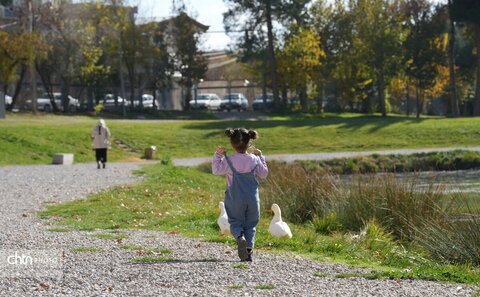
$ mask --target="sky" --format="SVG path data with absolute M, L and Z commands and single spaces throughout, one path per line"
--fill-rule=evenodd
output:
M 187 12 L 199 22 L 210 27 L 206 34 L 204 36 L 204 40 L 202 46 L 202 50 L 219 50 L 226 49 L 233 41 L 224 33 L 213 33 L 215 32 L 224 31 L 223 22 L 223 13 L 227 11 L 227 7 L 224 2 L 224 0 L 183 0 L 187 7 Z M 139 7 L 139 15 L 143 17 L 166 17 L 172 15 L 172 0 L 132 0 L 133 3 Z M 448 0 L 432 0 L 432 2 L 439 3 L 444 3 Z
M 202 46 L 202 50 L 219 50 L 226 49 L 231 42 L 230 38 L 224 33 L 214 33 L 212 32 L 224 31 L 223 22 L 223 13 L 227 11 L 227 7 L 223 1 L 224 0 L 183 0 L 187 7 L 187 13 L 201 23 L 210 27 L 206 34 L 204 34 L 204 40 Z M 166 17 L 172 15 L 171 10 L 172 0 L 134 0 L 132 2 L 139 6 L 139 15 L 147 17 Z

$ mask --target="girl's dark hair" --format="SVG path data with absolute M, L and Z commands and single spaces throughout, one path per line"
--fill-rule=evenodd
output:
M 227 128 L 225 131 L 225 135 L 230 138 L 230 141 L 234 149 L 238 152 L 245 152 L 248 148 L 253 140 L 257 139 L 258 135 L 257 131 L 253 130 L 248 130 L 244 128 Z

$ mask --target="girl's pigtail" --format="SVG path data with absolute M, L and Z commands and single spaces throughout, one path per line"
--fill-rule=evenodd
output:
M 231 128 L 227 128 L 225 131 L 225 135 L 228 137 L 231 137 L 233 135 L 234 131 L 235 130 Z

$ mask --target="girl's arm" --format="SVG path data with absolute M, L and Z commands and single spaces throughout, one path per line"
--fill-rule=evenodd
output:
M 225 175 L 227 172 L 228 168 L 228 164 L 224 155 L 217 152 L 215 152 L 212 162 L 212 173 L 215 175 Z
M 265 158 L 262 154 L 258 155 L 257 156 L 259 160 L 257 170 L 257 175 L 261 178 L 266 178 L 268 175 L 268 169 Z

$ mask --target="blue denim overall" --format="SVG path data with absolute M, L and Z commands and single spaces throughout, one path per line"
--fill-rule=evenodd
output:
M 228 157 L 225 156 L 228 164 L 233 173 L 233 177 L 231 185 L 227 187 L 224 201 L 230 227 L 231 234 L 236 238 L 243 234 L 247 243 L 247 248 L 254 248 L 254 238 L 257 225 L 259 221 L 259 216 L 260 208 L 259 204 L 258 181 L 254 173 L 258 165 L 250 172 L 240 173 L 236 171 Z

